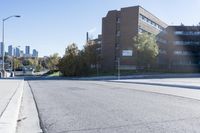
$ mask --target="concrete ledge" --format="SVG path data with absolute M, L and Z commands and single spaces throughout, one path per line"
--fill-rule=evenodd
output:
M 43 132 L 41 128 L 40 127 L 40 122 L 36 106 L 33 96 L 31 92 L 31 87 L 30 89 L 29 85 L 27 81 L 25 81 L 24 86 L 24 91 L 22 101 L 19 117 L 17 128 L 17 129 L 16 133 L 41 133 Z
M 22 80 L 17 88 L 16 92 L 9 103 L 2 116 L 0 119 L 0 133 L 15 133 L 16 131 L 17 122 L 20 108 L 24 85 L 24 80 Z

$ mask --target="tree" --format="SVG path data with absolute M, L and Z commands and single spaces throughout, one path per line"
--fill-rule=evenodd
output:
M 22 67 L 22 64 L 20 60 L 16 58 L 14 58 L 13 61 L 14 66 L 14 70 L 18 68 Z
M 58 66 L 59 66 L 59 69 L 63 75 L 68 76 L 75 76 L 76 70 L 76 57 L 78 54 L 79 53 L 78 48 L 75 43 L 74 43 L 70 45 L 66 48 L 64 57 L 61 59 Z
M 66 49 L 64 57 L 61 59 L 58 66 L 59 66 L 59 69 L 63 75 L 68 76 L 80 76 L 87 75 L 88 73 L 89 68 L 84 57 L 84 51 L 80 51 L 75 43 L 74 43 L 70 45 L 66 48 Z
M 53 70 L 53 71 L 58 69 L 58 65 L 60 58 L 58 53 L 54 53 L 52 56 L 51 54 L 47 61 L 47 65 L 48 69 Z
M 94 44 L 93 41 L 89 40 L 91 41 L 88 41 L 84 47 L 83 52 L 84 50 L 84 56 L 85 60 L 88 65 L 88 66 L 93 67 L 95 68 L 97 65 L 99 61 L 99 59 L 97 53 L 97 45 Z
M 158 56 L 159 50 L 158 46 L 156 42 L 156 38 L 155 36 L 151 34 L 151 35 L 147 33 L 141 33 L 143 34 L 139 34 L 133 38 L 134 42 L 134 46 L 136 53 L 137 66 L 139 67 L 150 68 L 154 63 L 155 65 L 157 54 Z

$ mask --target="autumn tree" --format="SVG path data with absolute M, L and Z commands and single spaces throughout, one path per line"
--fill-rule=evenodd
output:
M 143 34 L 139 34 L 133 38 L 133 43 L 134 41 L 133 45 L 136 52 L 136 56 L 137 66 L 139 67 L 150 68 L 154 63 L 155 65 L 157 54 L 158 56 L 159 50 L 158 46 L 156 42 L 156 37 L 154 35 L 146 33 L 141 33 Z

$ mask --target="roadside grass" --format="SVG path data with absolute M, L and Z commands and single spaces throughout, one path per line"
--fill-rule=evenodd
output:
M 153 69 L 154 70 L 150 69 L 152 70 L 121 70 L 120 73 L 121 76 L 139 75 L 144 74 L 185 74 L 194 73 L 198 73 L 200 72 L 194 71 L 182 71 L 178 70 L 180 71 L 165 70 Z M 92 71 L 87 75 L 83 76 L 84 75 L 80 76 L 77 77 L 91 77 L 108 76 L 116 76 L 118 75 L 118 71 L 117 70 L 113 71 L 106 72 L 98 71 L 100 72 Z M 56 70 L 57 71 L 49 71 L 46 75 L 46 76 L 51 77 L 66 77 L 68 76 L 64 76 L 60 71 Z
M 58 71 L 56 72 L 55 72 L 51 74 L 47 75 L 50 77 L 59 77 L 63 75 Z

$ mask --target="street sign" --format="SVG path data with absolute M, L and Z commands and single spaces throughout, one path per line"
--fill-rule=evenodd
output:
M 122 52 L 122 56 L 127 56 L 125 57 L 133 56 L 133 50 L 123 50 Z

